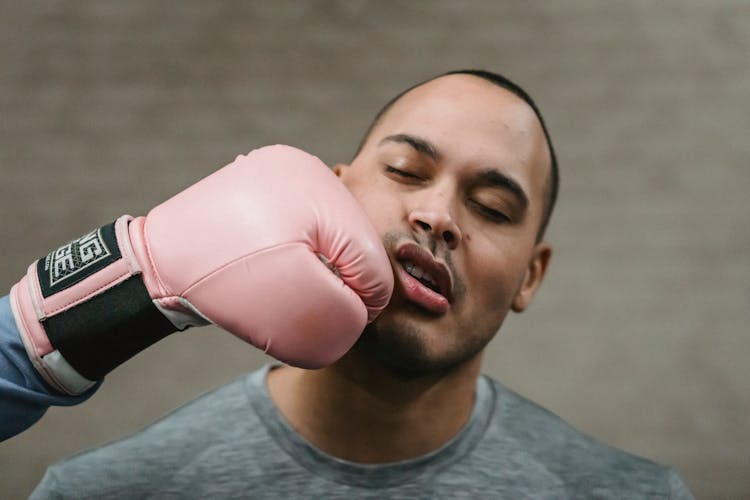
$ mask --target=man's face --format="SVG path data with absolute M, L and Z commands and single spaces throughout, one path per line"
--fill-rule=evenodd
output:
M 337 165 L 336 172 L 365 209 L 382 238 L 396 276 L 393 298 L 386 309 L 362 336 L 355 348 L 402 372 L 421 373 L 445 370 L 475 357 L 493 337 L 510 309 L 522 311 L 530 302 L 545 272 L 551 248 L 536 241 L 543 213 L 545 189 L 550 161 L 543 132 L 532 109 L 521 99 L 502 88 L 470 75 L 449 75 L 429 82 L 405 94 L 381 119 L 351 166 Z

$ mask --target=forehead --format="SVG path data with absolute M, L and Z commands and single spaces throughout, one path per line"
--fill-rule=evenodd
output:
M 458 165 L 475 165 L 482 168 L 491 167 L 498 168 L 516 178 L 533 197 L 542 195 L 550 161 L 544 133 L 532 108 L 518 96 L 499 86 L 472 75 L 448 75 L 430 81 L 411 90 L 394 103 L 374 128 L 368 142 L 368 147 L 375 147 L 384 137 L 399 133 L 416 135 L 433 143 L 448 162 Z

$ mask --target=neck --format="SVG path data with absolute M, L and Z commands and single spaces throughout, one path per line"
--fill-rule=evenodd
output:
M 350 353 L 333 365 L 320 370 L 304 370 L 291 367 L 283 367 L 271 371 L 268 380 L 269 391 L 278 408 L 291 425 L 307 440 L 322 451 L 339 458 L 360 463 L 381 463 L 409 459 L 434 451 L 455 436 L 469 419 L 474 405 L 475 388 L 481 361 L 481 354 L 443 373 L 405 378 L 389 371 L 377 363 L 354 352 Z

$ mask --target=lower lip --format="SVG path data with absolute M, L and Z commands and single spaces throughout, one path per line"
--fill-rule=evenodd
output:
M 397 271 L 398 278 L 403 288 L 406 298 L 410 301 L 436 314 L 445 314 L 448 310 L 450 305 L 446 297 L 430 289 L 408 273 L 400 263 L 395 266 Z

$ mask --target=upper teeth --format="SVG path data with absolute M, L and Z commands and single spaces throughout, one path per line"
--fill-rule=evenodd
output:
M 437 287 L 437 281 L 427 272 L 417 265 L 411 262 L 405 262 L 404 267 L 408 273 L 418 279 L 424 280 Z

